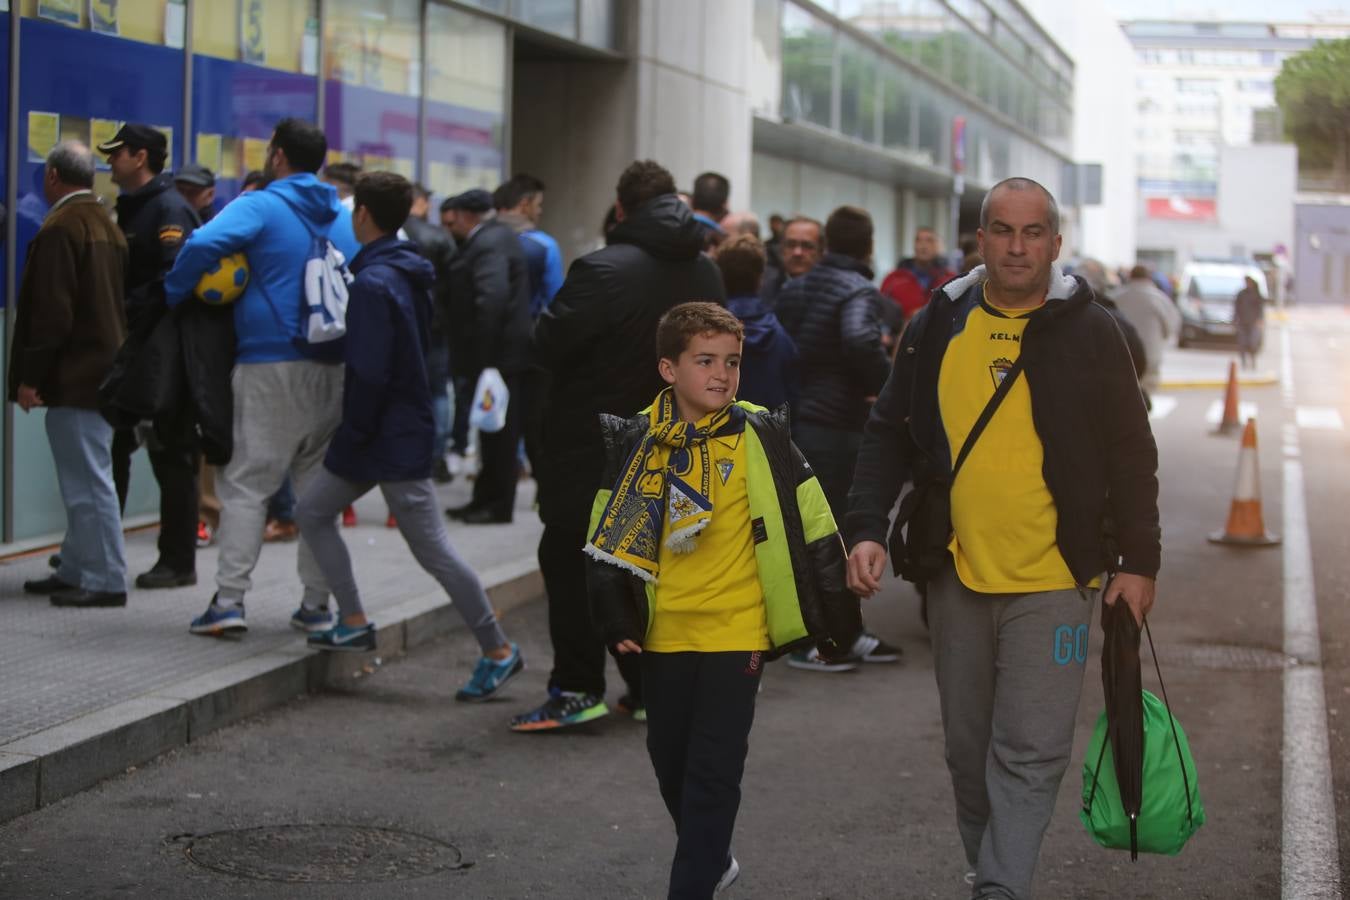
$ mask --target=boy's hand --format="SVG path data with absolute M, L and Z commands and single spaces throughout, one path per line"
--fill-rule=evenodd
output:
M 632 653 L 641 654 L 642 648 L 634 641 L 626 639 L 614 645 L 614 649 L 616 653 L 625 655 Z
M 1110 581 L 1104 596 L 1104 602 L 1108 605 L 1114 605 L 1118 600 L 1123 600 L 1131 610 L 1138 625 L 1142 626 L 1143 620 L 1149 613 L 1154 605 L 1156 593 L 1156 581 L 1148 577 L 1121 572 Z
M 886 549 L 879 543 L 872 541 L 862 541 L 853 548 L 848 560 L 848 573 L 847 580 L 849 589 L 861 597 L 870 597 L 879 591 L 887 555 Z

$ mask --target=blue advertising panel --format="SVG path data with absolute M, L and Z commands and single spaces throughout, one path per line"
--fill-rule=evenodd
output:
M 136 121 L 171 132 L 169 165 L 174 166 L 184 159 L 183 98 L 183 50 L 32 18 L 24 18 L 20 34 L 19 126 L 16 143 L 19 155 L 15 234 L 19 280 L 27 246 L 41 225 L 48 208 L 42 189 L 45 156 L 58 141 L 73 138 L 90 145 L 111 137 L 121 122 Z M 41 411 L 17 415 L 11 440 L 14 447 L 13 540 L 60 532 L 65 528 L 65 512 L 59 496 Z M 142 453 L 137 455 L 126 512 L 129 517 L 155 509 L 158 494 Z M 94 189 L 109 201 L 117 195 L 106 167 L 99 168 Z
M 420 100 L 416 97 L 330 80 L 325 81 L 325 131 L 330 151 L 335 151 L 366 168 L 392 170 L 414 178 L 418 156 Z
M 210 168 L 217 174 L 216 209 L 238 195 L 243 177 L 250 168 L 261 167 L 260 152 L 270 138 L 275 124 L 283 118 L 294 117 L 313 122 L 317 117 L 318 88 L 316 77 L 256 65 L 194 54 L 193 101 L 194 135 L 193 160 Z

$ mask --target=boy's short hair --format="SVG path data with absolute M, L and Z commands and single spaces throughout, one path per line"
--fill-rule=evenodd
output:
M 660 320 L 657 329 L 657 348 L 658 358 L 676 360 L 688 347 L 692 337 L 707 334 L 729 334 L 740 340 L 744 340 L 744 329 L 742 323 L 725 308 L 715 302 L 695 301 L 680 304 L 667 311 Z
M 354 190 L 354 208 L 365 207 L 369 212 L 374 223 L 383 233 L 395 233 L 409 217 L 414 192 L 411 183 L 403 176 L 393 172 L 378 171 L 365 173 L 357 177 Z
M 750 295 L 758 292 L 766 262 L 764 246 L 757 236 L 749 234 L 738 234 L 729 238 L 719 246 L 716 262 L 721 272 L 728 297 Z
M 857 259 L 864 259 L 871 253 L 873 236 L 873 222 L 867 211 L 855 206 L 841 206 L 832 213 L 826 223 L 824 233 L 826 247 L 829 252 L 836 253 Z

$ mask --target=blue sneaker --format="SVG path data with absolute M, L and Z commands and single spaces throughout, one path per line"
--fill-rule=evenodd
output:
M 247 630 L 244 607 L 242 603 L 223 608 L 217 604 L 217 595 L 213 597 L 204 614 L 192 620 L 189 631 L 194 634 L 219 637 L 234 634 L 241 634 Z
M 554 730 L 582 724 L 608 715 L 608 709 L 602 696 L 594 694 L 566 693 L 551 687 L 548 700 L 535 710 L 513 717 L 509 726 L 513 731 L 528 732 Z
M 488 699 L 509 680 L 524 669 L 525 665 L 517 644 L 511 643 L 511 653 L 508 658 L 498 661 L 485 656 L 480 659 L 469 682 L 456 693 L 456 700 L 466 702 L 478 702 Z
M 370 652 L 376 649 L 375 627 L 373 623 L 355 627 L 345 625 L 338 621 L 331 629 L 309 635 L 307 645 L 312 648 L 327 651 L 360 652 Z
M 299 630 L 311 633 L 330 630 L 336 623 L 335 617 L 327 606 L 314 609 L 310 609 L 301 605 L 290 619 L 291 626 Z

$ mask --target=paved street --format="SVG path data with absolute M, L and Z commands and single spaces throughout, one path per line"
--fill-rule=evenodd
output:
M 476 655 L 466 632 L 415 649 L 346 689 L 305 698 L 212 734 L 86 792 L 0 826 L 0 897 L 320 898 L 393 897 L 554 898 L 661 897 L 673 839 L 644 751 L 642 726 L 615 716 L 567 734 L 517 736 L 504 728 L 508 716 L 540 700 L 550 661 L 543 603 L 532 603 L 506 615 L 506 627 L 520 640 L 530 667 L 499 702 L 466 708 L 451 700 Z M 1285 547 L 1243 550 L 1212 546 L 1205 536 L 1223 525 L 1233 484 L 1239 442 L 1209 434 L 1215 390 L 1163 391 L 1154 416 L 1161 457 L 1164 563 L 1153 625 L 1170 698 L 1195 752 L 1208 821 L 1178 858 L 1129 858 L 1093 845 L 1077 819 L 1083 750 L 1102 704 L 1095 642 L 1082 700 L 1077 745 L 1037 872 L 1039 898 L 1271 898 L 1281 896 L 1283 787 Z M 874 630 L 904 645 L 905 662 L 842 675 L 803 673 L 775 663 L 766 675 L 753 734 L 736 845 L 743 872 L 729 898 L 950 898 L 964 896 L 963 865 L 945 769 L 930 655 L 912 590 L 894 583 L 864 609 Z M 1288 460 L 1301 461 L 1321 635 L 1331 759 L 1342 859 L 1317 870 L 1328 884 L 1339 884 L 1350 839 L 1350 737 L 1340 719 L 1350 717 L 1350 550 L 1345 524 L 1350 492 L 1343 421 L 1350 418 L 1350 314 L 1336 310 L 1293 314 L 1289 325 L 1296 396 L 1287 404 L 1277 384 L 1242 390 L 1258 415 L 1266 526 L 1285 531 L 1283 485 Z M 1223 350 L 1188 350 L 1174 362 L 1187 371 L 1227 369 Z M 366 583 L 396 590 L 401 569 L 394 553 Z M 1280 373 L 1280 332 L 1272 328 L 1261 369 Z M 84 657 L 73 645 L 46 662 L 55 671 Z M 195 613 L 201 589 L 181 602 Z M 524 539 L 502 553 L 530 553 Z M 268 601 L 280 617 L 285 597 Z

